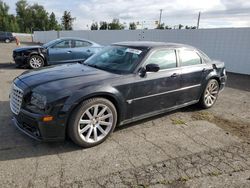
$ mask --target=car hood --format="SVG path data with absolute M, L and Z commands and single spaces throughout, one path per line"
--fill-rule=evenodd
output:
M 56 66 L 52 66 L 47 68 L 43 68 L 39 70 L 26 71 L 21 75 L 18 78 L 28 86 L 31 88 L 43 86 L 43 88 L 46 88 L 46 86 L 53 87 L 50 89 L 57 89 L 55 88 L 62 89 L 62 90 L 73 86 L 76 85 L 85 85 L 95 81 L 100 81 L 100 82 L 106 79 L 113 78 L 114 78 L 121 75 L 111 73 L 91 67 L 78 63 L 70 63 L 72 64 L 67 64 Z
M 43 48 L 42 46 L 24 46 L 26 47 L 21 47 L 14 49 L 15 52 L 19 52 L 29 50 Z

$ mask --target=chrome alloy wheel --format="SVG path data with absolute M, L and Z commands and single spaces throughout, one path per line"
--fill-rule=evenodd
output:
M 43 62 L 43 60 L 39 57 L 34 56 L 32 57 L 31 57 L 30 61 L 30 65 L 33 69 L 40 68 L 42 66 Z
M 111 130 L 112 129 L 113 121 L 114 118 L 111 109 L 107 106 L 103 104 L 96 104 L 87 109 L 82 115 L 78 123 L 78 133 L 81 139 L 86 142 L 89 143 L 95 143 L 101 140 L 106 137 Z
M 210 81 L 206 88 L 205 94 L 204 96 L 204 100 L 205 104 L 209 107 L 213 105 L 215 102 L 218 96 L 219 90 L 219 86 L 217 81 L 215 80 L 211 80 L 213 81 Z

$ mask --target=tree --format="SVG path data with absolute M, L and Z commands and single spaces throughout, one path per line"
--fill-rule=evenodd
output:
M 73 21 L 76 19 L 71 17 L 71 13 L 67 11 L 64 11 L 64 13 L 61 19 L 62 23 L 62 26 L 64 30 L 72 30 L 73 28 Z
M 129 22 L 129 29 L 132 30 L 136 30 L 137 28 L 136 23 L 135 22 L 131 22 L 130 24 Z
M 185 28 L 186 29 L 196 29 L 196 26 L 190 26 L 186 25 Z
M 104 21 L 102 21 L 101 20 L 99 29 L 102 30 L 107 30 L 108 28 L 108 23 Z
M 16 4 L 16 8 L 17 22 L 19 26 L 20 30 L 20 32 L 29 32 L 28 29 L 27 29 L 30 23 L 30 21 L 32 18 L 30 14 L 30 12 L 28 8 L 29 5 L 28 4 L 26 0 L 19 0 Z
M 58 29 L 62 28 L 58 24 L 56 20 L 55 15 L 53 12 L 48 17 L 49 13 L 44 9 L 44 7 L 36 3 L 32 5 L 29 5 L 26 0 L 18 0 L 16 4 L 16 16 L 14 15 L 8 14 L 9 6 L 1 0 L 0 1 L 0 30 L 6 31 L 17 32 L 25 32 L 27 33 L 32 32 L 35 30 L 45 30 L 54 29 Z
M 91 30 L 98 30 L 98 23 L 96 22 L 94 23 L 92 23 L 91 28 Z
M 182 29 L 184 26 L 181 24 L 179 24 L 178 27 L 178 29 Z
M 167 25 L 166 24 L 165 29 L 169 30 L 173 28 L 172 27 Z
M 18 32 L 19 30 L 18 23 L 17 25 L 16 17 L 14 15 L 10 15 L 8 12 L 9 10 L 9 6 L 7 4 L 0 0 L 0 30 L 3 31 Z
M 52 12 L 49 17 L 49 24 L 48 29 L 51 30 L 59 30 L 59 28 L 60 28 L 56 19 L 56 17 L 54 13 L 55 12 Z
M 124 29 L 124 25 L 122 25 L 119 21 L 119 19 L 113 19 L 113 21 L 112 22 L 108 24 L 108 29 L 111 30 L 123 30 Z
M 49 20 L 48 13 L 44 8 L 43 6 L 39 5 L 37 4 L 38 3 L 34 4 L 27 9 L 29 10 L 31 17 L 32 15 L 32 19 L 30 20 L 29 21 L 30 32 L 33 32 L 33 30 L 49 30 Z
M 5 3 L 1 1 L 0 2 L 0 30 L 7 30 L 8 26 L 8 14 L 9 6 Z
M 156 29 L 164 29 L 165 28 L 165 24 L 163 23 L 160 24 L 159 23 Z

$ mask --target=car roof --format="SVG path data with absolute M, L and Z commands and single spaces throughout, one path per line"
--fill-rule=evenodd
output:
M 161 42 L 145 41 L 125 41 L 127 42 L 123 42 L 113 43 L 113 45 L 127 46 L 131 47 L 146 48 L 154 48 L 161 47 L 178 48 L 183 48 L 196 49 L 193 47 L 185 44 L 177 43 L 171 43 Z
M 89 42 L 96 45 L 101 45 L 93 41 L 85 39 L 85 38 L 71 37 L 61 37 L 57 39 L 60 40 L 80 40 L 84 41 Z

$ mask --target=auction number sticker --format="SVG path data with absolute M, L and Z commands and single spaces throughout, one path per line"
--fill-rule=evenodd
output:
M 127 48 L 125 52 L 137 54 L 137 55 L 141 54 L 142 51 L 137 49 Z

